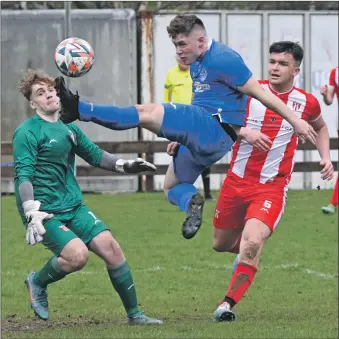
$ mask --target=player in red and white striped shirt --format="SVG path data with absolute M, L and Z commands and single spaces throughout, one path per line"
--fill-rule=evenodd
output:
M 329 84 L 320 88 L 320 92 L 323 97 L 324 103 L 327 105 L 332 105 L 335 94 L 339 100 L 339 87 L 338 83 L 339 73 L 339 67 L 337 66 L 331 70 L 329 80 Z M 331 199 L 330 204 L 322 207 L 322 212 L 326 214 L 334 214 L 338 205 L 338 178 L 337 178 Z M 337 124 L 338 134 L 339 136 L 339 129 Z
M 235 266 L 233 276 L 224 299 L 219 305 L 214 314 L 215 321 L 231 321 L 235 319 L 232 309 L 241 299 L 251 284 L 256 274 L 260 255 L 265 242 L 271 235 L 281 218 L 284 210 L 288 183 L 291 177 L 298 140 L 291 125 L 277 114 L 269 110 L 254 98 L 249 98 L 247 109 L 247 121 L 245 127 L 266 134 L 270 139 L 268 151 L 254 149 L 245 139 L 238 139 L 234 146 L 230 168 L 222 187 L 219 199 L 216 206 L 214 218 L 214 250 L 221 252 L 240 253 L 239 261 Z M 300 66 L 303 56 L 303 49 L 297 43 L 284 41 L 271 44 L 269 52 L 268 81 L 260 81 L 262 87 L 278 96 L 282 101 L 295 111 L 298 116 L 310 123 L 317 133 L 316 145 L 322 160 L 319 164 L 323 167 L 321 173 L 322 179 L 329 180 L 333 177 L 333 168 L 330 158 L 328 129 L 322 116 L 319 102 L 313 95 L 293 86 L 294 77 L 300 72 Z
M 329 84 L 321 87 L 320 90 L 321 95 L 323 96 L 324 102 L 327 105 L 331 105 L 333 101 L 335 94 L 339 100 L 339 87 L 338 83 L 339 73 L 339 68 L 338 66 L 334 68 L 331 71 L 329 79 Z

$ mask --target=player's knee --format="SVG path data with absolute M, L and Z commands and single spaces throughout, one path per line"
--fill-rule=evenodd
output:
M 213 243 L 213 250 L 217 252 L 225 252 L 224 246 L 218 243 Z
M 214 220 L 214 224 L 213 241 L 213 249 L 217 252 L 233 252 L 233 248 L 237 243 L 239 235 L 238 231 L 234 232 L 234 230 L 232 229 L 224 229 L 218 228 L 216 224 L 216 220 Z
M 260 254 L 260 250 L 262 247 L 262 240 L 259 238 L 253 238 L 251 239 L 245 240 L 241 249 L 241 258 L 245 261 L 252 261 L 257 260 Z
M 70 265 L 72 267 L 73 271 L 77 271 L 81 269 L 87 264 L 88 258 L 88 250 L 86 246 L 84 245 L 85 246 L 78 247 L 73 250 L 73 253 Z
M 229 244 L 226 243 L 217 238 L 214 238 L 213 241 L 213 250 L 217 252 L 227 252 L 231 249 L 228 248 L 230 247 Z
M 167 198 L 168 198 L 169 195 L 172 188 L 177 185 L 181 183 L 180 182 L 177 178 L 174 172 L 172 165 L 171 164 L 166 174 L 163 186 L 163 190 Z
M 169 199 L 170 190 L 173 188 L 173 184 L 171 180 L 166 176 L 165 179 L 163 186 L 163 191 L 167 199 Z
M 137 111 L 138 109 L 140 123 L 150 123 L 156 120 L 157 120 L 157 116 L 161 111 L 163 114 L 163 106 L 159 104 L 144 104 L 142 105 L 136 105 Z
M 165 195 L 167 199 L 168 198 L 168 194 L 170 189 L 172 188 L 168 187 L 165 187 L 165 186 L 164 184 L 163 191 Z
M 106 246 L 107 251 L 107 255 L 108 255 L 115 258 L 123 255 L 122 249 L 121 248 L 118 242 L 112 237 L 111 241 L 109 242 L 107 248 Z

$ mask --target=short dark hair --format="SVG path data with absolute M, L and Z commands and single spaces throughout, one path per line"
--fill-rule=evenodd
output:
M 180 15 L 176 15 L 174 19 L 172 19 L 169 26 L 167 26 L 167 31 L 170 38 L 174 38 L 179 34 L 183 34 L 187 37 L 195 27 L 198 26 L 205 30 L 205 27 L 201 19 L 199 19 L 196 15 L 192 14 L 178 14 Z
M 303 49 L 299 43 L 298 42 L 286 41 L 280 41 L 272 44 L 271 45 L 269 49 L 269 53 L 287 53 L 291 54 L 294 58 L 298 67 L 301 63 L 302 62 L 304 53 Z

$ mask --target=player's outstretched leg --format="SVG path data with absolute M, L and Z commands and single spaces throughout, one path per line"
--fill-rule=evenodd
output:
M 27 277 L 25 281 L 25 283 L 29 292 L 30 298 L 31 306 L 35 313 L 40 319 L 47 320 L 49 316 L 48 309 L 47 287 L 41 287 L 34 279 L 36 272 L 31 272 Z
M 55 88 L 60 99 L 61 107 L 60 118 L 65 124 L 78 120 L 87 121 L 91 121 L 93 122 L 114 130 L 124 130 L 134 128 L 139 126 L 139 114 L 136 106 L 121 107 L 110 105 L 111 106 L 103 105 L 95 105 L 92 103 L 87 103 L 80 100 L 78 93 L 74 94 L 66 87 L 63 77 L 59 77 L 55 79 L 56 83 Z
M 170 203 L 179 207 L 181 211 L 186 212 L 186 217 L 182 226 L 182 234 L 185 239 L 189 239 L 193 238 L 200 228 L 202 223 L 202 219 L 204 203 L 204 198 L 197 190 L 193 183 L 198 177 L 203 169 L 203 167 L 197 165 L 192 161 L 191 154 L 186 147 L 180 146 L 179 152 L 173 160 L 168 169 L 165 177 L 164 188 L 165 193 Z M 176 168 L 177 174 L 175 172 L 174 167 Z
M 77 120 L 88 122 L 92 122 L 113 130 L 126 130 L 138 127 L 142 127 L 158 135 L 163 120 L 164 112 L 164 107 L 160 104 L 150 104 L 121 107 L 113 105 L 100 105 L 81 101 L 78 94 L 73 94 L 66 86 L 63 77 L 59 77 L 55 79 L 56 83 L 55 88 L 61 104 L 60 117 L 61 121 L 67 124 Z

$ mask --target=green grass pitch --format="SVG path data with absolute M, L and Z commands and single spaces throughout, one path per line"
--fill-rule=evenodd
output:
M 166 201 L 162 193 L 150 193 L 107 195 L 84 195 L 84 201 L 109 227 L 123 249 L 132 270 L 141 307 L 147 314 L 164 320 L 164 325 L 157 327 L 127 326 L 122 305 L 108 278 L 103 262 L 91 253 L 88 265 L 84 269 L 49 287 L 49 299 L 50 319 L 46 322 L 35 319 L 29 305 L 29 296 L 23 282 L 28 272 L 40 269 L 52 254 L 40 245 L 29 247 L 24 240 L 25 232 L 17 212 L 14 198 L 10 195 L 2 198 L 1 321 L 3 338 L 237 338 L 338 338 L 338 217 L 321 215 L 320 206 L 328 202 L 331 191 L 290 191 L 284 217 L 264 249 L 260 266 L 253 284 L 241 302 L 236 307 L 237 321 L 233 323 L 213 323 L 211 318 L 218 302 L 222 299 L 230 281 L 234 255 L 227 253 L 215 253 L 212 248 L 212 218 L 215 202 L 206 203 L 202 228 L 194 239 L 186 240 L 181 236 L 182 213 Z

